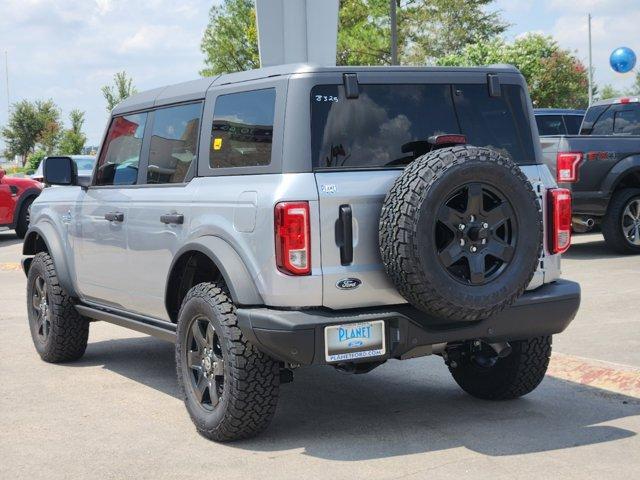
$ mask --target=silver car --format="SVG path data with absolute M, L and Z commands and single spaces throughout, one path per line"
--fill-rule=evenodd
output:
M 43 360 L 54 363 L 79 359 L 86 349 L 90 321 L 107 321 L 176 343 L 177 377 L 186 406 L 200 434 L 221 442 L 253 436 L 265 429 L 275 413 L 280 382 L 292 381 L 294 371 L 307 365 L 328 365 L 348 373 L 365 373 L 387 362 L 434 354 L 441 356 L 458 384 L 471 395 L 489 399 L 513 399 L 529 393 L 543 380 L 551 350 L 551 336 L 564 330 L 577 313 L 581 293 L 578 284 L 560 279 L 560 254 L 571 245 L 571 196 L 557 187 L 542 159 L 532 108 L 523 76 L 514 68 L 323 67 L 288 65 L 197 80 L 144 92 L 127 99 L 113 110 L 91 179 L 80 178 L 71 158 L 55 156 L 44 161 L 44 181 L 66 187 L 47 189 L 32 206 L 32 224 L 24 243 L 28 317 L 35 346 Z

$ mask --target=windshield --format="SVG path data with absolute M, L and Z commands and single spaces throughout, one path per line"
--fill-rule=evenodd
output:
M 356 168 L 379 168 L 384 166 L 405 164 L 424 152 L 424 144 L 430 136 L 442 134 L 464 134 L 471 145 L 492 147 L 511 157 L 518 164 L 536 163 L 525 97 L 521 87 L 514 85 L 502 85 L 502 97 L 489 97 L 486 84 L 461 85 L 439 84 L 376 85 L 360 84 L 358 98 L 346 99 L 343 85 L 316 85 L 311 92 L 311 121 L 313 165 L 315 169 Z

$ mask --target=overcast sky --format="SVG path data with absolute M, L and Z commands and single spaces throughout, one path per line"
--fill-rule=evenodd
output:
M 70 109 L 79 108 L 86 112 L 85 130 L 90 144 L 97 144 L 101 139 L 107 116 L 100 87 L 110 82 L 114 72 L 125 70 L 132 75 L 139 91 L 195 78 L 203 65 L 199 44 L 213 0 L 0 0 L 0 53 L 8 52 L 10 102 L 23 99 L 52 98 L 62 109 L 66 121 Z M 593 31 L 595 79 L 598 84 L 610 83 L 621 88 L 631 84 L 633 78 L 613 73 L 608 66 L 608 55 L 616 46 L 627 45 L 640 54 L 640 0 L 498 0 L 495 5 L 512 26 L 506 35 L 510 39 L 531 30 L 553 35 L 563 47 L 578 51 L 578 56 L 587 63 L 587 32 L 586 13 L 590 11 L 594 16 Z M 7 121 L 7 97 L 4 79 L 4 57 L 0 69 L 0 125 Z

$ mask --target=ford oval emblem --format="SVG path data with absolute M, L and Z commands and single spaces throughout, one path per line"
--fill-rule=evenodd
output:
M 345 290 L 352 290 L 356 288 L 362 284 L 361 280 L 356 278 L 347 278 L 339 280 L 336 284 L 337 289 Z
M 352 348 L 356 348 L 364 345 L 364 342 L 363 342 L 359 340 L 354 340 L 348 343 L 348 347 Z

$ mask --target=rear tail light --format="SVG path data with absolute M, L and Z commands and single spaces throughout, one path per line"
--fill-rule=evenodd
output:
M 275 228 L 276 262 L 279 270 L 289 275 L 309 275 L 311 268 L 310 233 L 309 206 L 308 202 L 282 202 L 275 205 Z
M 552 189 L 548 191 L 549 237 L 549 249 L 552 254 L 564 253 L 570 247 L 571 241 L 571 225 L 572 219 L 571 192 L 566 189 Z
M 560 183 L 572 183 L 578 181 L 578 167 L 583 158 L 583 154 L 580 152 L 561 152 L 557 154 L 557 181 Z

